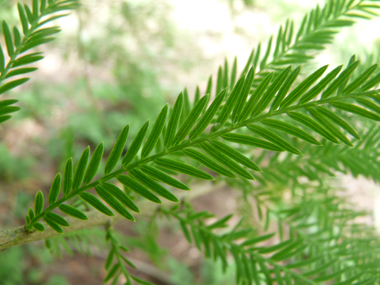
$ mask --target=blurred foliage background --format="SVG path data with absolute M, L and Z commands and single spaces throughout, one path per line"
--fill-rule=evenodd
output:
M 164 104 L 172 101 L 185 86 L 192 97 L 198 82 L 201 93 L 205 91 L 210 71 L 215 76 L 218 65 L 222 64 L 225 56 L 230 62 L 236 54 L 241 66 L 249 54 L 251 48 L 277 31 L 278 25 L 290 18 L 299 23 L 304 13 L 321 1 L 283 0 L 258 1 L 250 0 L 198 0 L 186 1 L 164 0 L 100 0 L 96 1 L 84 0 L 81 7 L 69 16 L 53 23 L 62 27 L 62 31 L 56 40 L 41 48 L 45 53 L 45 58 L 37 64 L 39 70 L 31 74 L 32 80 L 4 96 L 19 99 L 22 110 L 14 115 L 12 120 L 0 126 L 0 226 L 4 227 L 23 224 L 23 209 L 31 204 L 37 189 L 48 190 L 55 173 L 62 170 L 64 161 L 72 155 L 76 161 L 84 148 L 89 144 L 93 150 L 99 142 L 104 141 L 105 151 L 109 153 L 121 128 L 130 121 L 132 138 L 147 118 L 154 119 Z M 159 284 L 233 284 L 234 270 L 231 266 L 223 277 L 219 265 L 202 259 L 194 248 L 189 247 L 177 228 L 164 223 L 161 231 L 153 230 L 148 248 L 142 246 L 137 233 L 152 231 L 148 220 L 127 229 L 119 224 L 128 246 L 137 249 L 132 255 L 146 274 L 153 276 Z M 0 254 L 0 284 L 101 284 L 105 274 L 103 266 L 106 255 L 105 251 L 94 250 L 93 257 L 74 252 L 72 256 L 65 254 L 59 259 L 54 259 L 42 243 L 13 248 Z M 354 53 L 365 60 L 367 54 L 380 55 L 375 33 L 368 34 L 368 22 L 362 21 L 353 28 L 347 29 L 336 38 L 335 50 L 330 48 L 314 61 L 311 66 L 329 63 L 333 65 L 345 62 Z M 16 1 L 0 0 L 0 17 L 12 25 L 18 24 Z M 148 266 L 152 263 L 159 267 L 159 273 L 153 274 Z M 216 204 L 207 209 L 216 212 L 225 206 Z M 369 25 L 375 25 L 380 21 L 376 19 Z M 93 236 L 102 235 L 96 231 Z M 166 250 L 161 249 L 158 244 L 162 245 Z

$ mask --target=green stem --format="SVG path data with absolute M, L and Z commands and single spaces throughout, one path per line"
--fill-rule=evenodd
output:
M 251 118 L 222 130 L 197 139 L 195 140 L 186 142 L 154 155 L 143 159 L 128 165 L 124 168 L 121 168 L 97 180 L 90 184 L 81 187 L 62 198 L 58 200 L 43 211 L 38 215 L 35 218 L 31 223 L 32 226 L 48 213 L 66 201 L 75 196 L 96 186 L 117 176 L 122 173 L 155 160 L 156 159 L 186 148 L 218 137 L 222 135 L 250 124 L 258 122 L 269 117 L 283 114 L 287 112 L 311 106 L 320 105 L 343 99 L 354 98 L 364 96 L 368 93 L 363 93 L 359 94 L 349 94 L 339 97 L 334 97 L 297 105 L 274 111 Z

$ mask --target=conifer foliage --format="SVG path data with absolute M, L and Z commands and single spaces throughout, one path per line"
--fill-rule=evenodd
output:
M 41 190 L 36 193 L 34 207 L 27 210 L 25 230 L 45 232 L 47 226 L 64 236 L 65 228 L 71 226 L 66 217 L 71 216 L 86 223 L 88 213 L 71 201 L 80 201 L 107 216 L 121 215 L 125 219 L 138 223 L 141 204 L 149 203 L 156 208 L 154 219 L 162 217 L 178 222 L 186 239 L 204 253 L 205 257 L 219 259 L 224 270 L 233 262 L 236 266 L 236 284 L 378 284 L 380 271 L 379 238 L 373 229 L 363 224 L 355 224 L 355 218 L 367 214 L 350 206 L 324 178 L 338 172 L 350 172 L 355 176 L 361 175 L 380 182 L 378 154 L 380 110 L 380 72 L 376 61 L 364 69 L 360 67 L 360 59 L 353 55 L 346 64 L 338 66 L 322 66 L 307 74 L 301 74 L 302 68 L 329 44 L 342 27 L 353 26 L 358 19 L 372 19 L 380 8 L 380 1 L 328 0 L 323 7 L 318 6 L 305 16 L 298 28 L 291 19 L 279 27 L 278 33 L 269 39 L 265 49 L 260 44 L 252 52 L 243 70 L 239 76 L 236 57 L 232 64 L 226 61 L 217 72 L 215 93 L 211 76 L 205 94 L 201 97 L 198 88 L 192 103 L 186 89 L 178 95 L 173 106 L 165 105 L 153 123 L 146 121 L 133 139 L 129 135 L 129 124 L 122 129 L 108 157 L 104 157 L 102 142 L 93 151 L 87 146 L 76 165 L 70 157 L 63 170 L 54 177 L 47 198 Z M 75 9 L 78 1 L 33 0 L 32 8 L 18 4 L 23 37 L 16 26 L 12 34 L 7 24 L 3 22 L 3 31 L 9 62 L 0 48 L 0 94 L 26 82 L 28 78 L 12 80 L 12 76 L 33 72 L 36 68 L 22 67 L 42 59 L 41 53 L 22 54 L 35 47 L 53 40 L 52 35 L 60 31 L 58 27 L 40 28 L 46 23 L 64 15 L 59 11 Z M 263 228 L 250 224 L 243 219 L 231 229 L 228 222 L 233 215 L 228 215 L 210 224 L 208 219 L 214 216 L 209 212 L 196 212 L 189 201 L 180 203 L 176 189 L 187 191 L 195 186 L 178 178 L 178 174 L 198 180 L 215 180 L 241 192 L 250 214 L 257 212 Z M 115 281 L 123 274 L 128 284 L 151 284 L 130 274 L 126 267 L 136 267 L 125 255 L 128 249 L 121 245 L 113 228 L 109 226 L 105 235 L 110 248 L 105 267 L 108 273 L 104 282 Z M 20 108 L 13 106 L 18 100 L 0 100 L 0 123 L 10 118 L 10 114 Z M 53 242 L 58 248 L 61 236 L 46 240 L 49 248 Z M 96 177 L 102 161 L 106 162 L 102 177 Z M 290 190 L 293 197 L 288 201 L 283 199 L 283 192 Z M 273 222 L 277 223 L 277 231 L 266 231 Z M 170 201 L 174 205 L 161 207 L 163 199 Z M 307 182 L 301 183 L 298 177 L 307 177 Z

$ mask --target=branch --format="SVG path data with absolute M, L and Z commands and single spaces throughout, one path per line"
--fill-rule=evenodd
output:
M 12 247 L 18 246 L 52 237 L 59 235 L 59 233 L 55 231 L 45 223 L 41 222 L 45 225 L 45 231 L 41 232 L 37 231 L 29 232 L 25 230 L 25 226 L 20 226 L 15 228 L 0 230 L 0 251 Z M 70 223 L 70 227 L 65 228 L 65 233 L 71 232 L 87 228 L 91 228 L 97 226 L 109 224 L 114 224 L 121 219 L 125 219 L 122 216 L 116 213 L 113 217 L 105 215 L 95 210 L 85 212 L 89 220 L 85 221 L 68 216 L 64 218 Z M 197 189 L 190 192 L 184 193 L 182 191 L 182 199 L 190 200 L 213 191 L 223 188 L 225 184 L 220 184 L 216 186 L 214 183 L 203 183 L 198 185 Z M 140 208 L 144 210 L 144 214 L 150 211 L 151 213 L 155 211 L 156 207 L 152 207 L 150 201 L 142 201 Z
M 59 235 L 59 233 L 55 231 L 44 223 L 45 227 L 45 231 L 41 232 L 37 231 L 29 232 L 25 230 L 25 226 L 21 226 L 7 230 L 0 230 L 0 250 L 3 250 L 12 247 L 41 240 Z M 91 228 L 97 226 L 104 225 L 108 223 L 112 224 L 121 219 L 123 216 L 116 214 L 113 217 L 107 216 L 97 211 L 89 211 L 85 213 L 89 219 L 88 221 L 79 220 L 75 218 L 71 217 L 66 218 L 71 226 L 65 229 L 65 233 L 80 230 L 86 228 Z

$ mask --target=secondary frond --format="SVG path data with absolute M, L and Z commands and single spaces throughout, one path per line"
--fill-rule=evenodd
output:
M 116 283 L 121 275 L 125 275 L 124 276 L 127 281 L 126 285 L 127 284 L 132 284 L 132 280 L 136 281 L 138 284 L 153 285 L 153 284 L 147 281 L 141 279 L 135 276 L 130 274 L 127 269 L 126 265 L 135 269 L 137 269 L 137 266 L 127 258 L 124 256 L 123 252 L 129 252 L 129 249 L 122 245 L 120 243 L 117 238 L 116 234 L 112 228 L 107 228 L 106 240 L 111 244 L 111 248 L 107 257 L 105 264 L 105 269 L 107 270 L 107 274 L 103 282 L 105 283 L 113 279 L 112 284 L 116 284 Z
M 322 253 L 328 252 L 330 256 L 335 259 L 335 263 L 338 267 L 343 269 L 349 267 L 353 264 L 357 268 L 368 268 L 367 273 L 376 276 L 376 269 L 371 267 L 374 264 L 378 264 L 380 256 L 378 252 L 373 252 L 373 246 L 379 243 L 377 234 L 370 226 L 364 225 L 359 226 L 355 222 L 357 217 L 363 217 L 369 214 L 365 211 L 355 210 L 355 206 L 350 203 L 344 198 L 337 194 L 335 190 L 330 185 L 316 186 L 305 184 L 301 184 L 292 186 L 292 201 L 284 201 L 282 192 L 277 187 L 272 195 L 265 193 L 258 193 L 254 188 L 252 193 L 261 208 L 267 208 L 267 214 L 264 223 L 278 223 L 278 229 L 281 240 L 286 237 L 286 232 L 289 228 L 291 235 L 296 235 L 305 239 L 310 245 L 310 251 L 306 254 L 308 259 L 312 260 L 317 257 Z M 278 199 L 274 198 L 277 194 Z M 348 255 L 348 249 L 351 249 Z M 356 252 L 360 252 L 359 256 Z
M 229 227 L 227 223 L 232 215 L 228 215 L 211 224 L 207 223 L 207 219 L 214 216 L 206 211 L 196 212 L 187 204 L 182 209 L 177 206 L 170 209 L 164 208 L 159 209 L 169 220 L 174 218 L 178 221 L 184 235 L 188 241 L 199 249 L 207 258 L 220 259 L 224 272 L 233 260 L 236 265 L 236 278 L 237 284 L 274 284 L 318 284 L 329 280 L 346 284 L 350 284 L 354 281 L 364 281 L 378 278 L 376 270 L 362 270 L 367 266 L 379 261 L 379 254 L 373 254 L 372 259 L 367 259 L 356 255 L 356 252 L 368 253 L 372 247 L 361 243 L 362 238 L 354 225 L 352 234 L 341 240 L 333 243 L 330 241 L 335 241 L 334 237 L 325 239 L 322 232 L 319 236 L 312 233 L 305 235 L 301 231 L 308 228 L 301 223 L 309 219 L 311 210 L 307 212 L 308 216 L 304 217 L 302 211 L 283 210 L 281 213 L 299 224 L 289 229 L 289 235 L 285 238 L 280 231 L 278 237 L 275 232 L 256 236 L 252 227 L 242 227 L 243 218 L 233 229 L 227 231 L 222 229 Z M 263 242 L 276 240 L 274 245 L 266 246 Z M 344 248 L 355 248 L 354 252 L 343 251 Z M 313 224 L 309 222 L 308 227 L 312 228 Z M 307 210 L 307 204 L 303 209 Z M 309 235 L 313 239 L 309 241 Z
M 13 27 L 13 37 L 9 25 L 3 20 L 2 27 L 5 43 L 5 49 L 0 45 L 0 95 L 30 80 L 26 77 L 20 79 L 12 80 L 12 77 L 27 74 L 38 69 L 34 67 L 24 67 L 43 59 L 42 52 L 36 52 L 25 54 L 24 53 L 36 47 L 54 40 L 54 35 L 61 31 L 59 27 L 53 27 L 43 28 L 44 25 L 54 20 L 69 15 L 61 12 L 75 9 L 79 4 L 78 0 L 65 0 L 67 1 L 57 0 L 50 1 L 44 0 L 33 0 L 32 7 L 18 3 L 18 12 L 22 28 L 22 35 L 17 26 Z M 18 100 L 4 100 L 0 102 L 0 123 L 12 118 L 10 114 L 21 109 L 12 105 L 18 102 Z M 4 50 L 6 50 L 8 57 L 8 61 L 4 54 Z
M 285 25 L 281 25 L 276 37 L 276 42 L 272 44 L 272 38 L 268 41 L 266 53 L 260 62 L 260 70 L 268 69 L 269 70 L 274 70 L 290 64 L 302 64 L 314 57 L 310 52 L 323 50 L 326 44 L 331 43 L 334 36 L 341 28 L 351 26 L 356 23 L 355 19 L 369 19 L 376 15 L 375 10 L 380 9 L 380 5 L 372 3 L 374 1 L 327 1 L 327 4 L 322 8 L 318 5 L 306 15 L 305 15 L 297 32 L 295 31 L 293 21 L 287 21 Z M 272 55 L 272 61 L 268 61 L 269 55 Z M 258 58 L 260 47 L 255 57 Z M 258 66 L 258 62 L 252 65 Z
M 333 42 L 334 37 L 342 28 L 351 26 L 355 24 L 357 19 L 370 19 L 378 14 L 375 12 L 380 9 L 380 5 L 370 1 L 361 0 L 357 1 L 329 0 L 326 5 L 322 8 L 318 5 L 304 16 L 299 28 L 297 31 L 293 20 L 287 20 L 285 24 L 281 25 L 277 34 L 270 37 L 264 53 L 261 42 L 252 51 L 243 69 L 242 74 L 246 73 L 253 67 L 252 73 L 256 73 L 252 83 L 256 88 L 266 77 L 274 72 L 276 76 L 290 64 L 297 65 L 302 65 L 313 59 L 317 53 L 325 49 L 326 45 Z M 219 94 L 222 88 L 228 87 L 230 89 L 234 88 L 237 72 L 237 60 L 235 56 L 231 72 L 229 72 L 227 59 L 225 62 L 224 67 L 220 66 L 217 76 L 217 81 L 216 94 Z M 205 94 L 211 94 L 212 77 L 210 77 L 208 86 Z M 294 72 L 298 74 L 299 70 L 295 69 Z M 285 85 L 285 93 L 287 92 Z
M 45 242 L 46 246 L 50 251 L 52 255 L 58 257 L 62 257 L 62 248 L 68 255 L 73 255 L 74 251 L 79 253 L 88 255 L 92 255 L 91 246 L 95 246 L 99 251 L 106 246 L 105 236 L 106 232 L 98 228 L 94 228 L 92 229 L 84 229 L 73 232 L 67 233 L 46 239 Z

